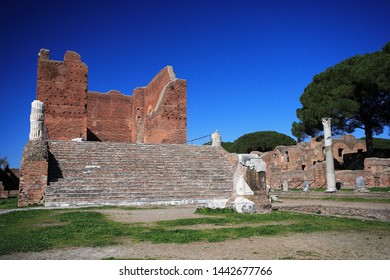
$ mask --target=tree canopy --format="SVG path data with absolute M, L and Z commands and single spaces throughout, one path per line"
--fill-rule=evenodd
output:
M 3 168 L 8 165 L 8 162 L 7 157 L 1 157 L 0 160 L 0 168 Z
M 390 42 L 383 47 L 382 52 L 377 52 L 351 57 L 327 69 L 323 72 L 314 76 L 312 82 L 305 88 L 300 100 L 302 107 L 297 109 L 297 116 L 300 122 L 294 122 L 292 126 L 292 133 L 301 141 L 308 136 L 317 136 L 323 133 L 322 117 L 332 118 L 332 132 L 336 135 L 353 132 L 358 128 L 364 130 L 368 153 L 370 154 L 373 150 L 372 140 L 374 135 L 383 133 L 384 127 L 390 125 Z
M 257 151 L 264 152 L 274 150 L 278 146 L 285 145 L 283 146 L 295 145 L 296 141 L 292 138 L 284 134 L 279 133 L 274 131 L 260 131 L 247 134 L 240 137 L 233 142 L 223 142 L 222 145 L 226 150 L 230 152 L 241 153 L 249 153 L 253 151 Z

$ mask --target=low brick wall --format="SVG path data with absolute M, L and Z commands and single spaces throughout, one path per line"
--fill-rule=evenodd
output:
M 29 141 L 25 147 L 22 158 L 21 171 L 18 206 L 21 207 L 33 204 L 40 204 L 44 205 L 45 193 L 48 180 L 48 150 L 45 142 L 41 140 L 36 140 L 34 141 Z
M 32 161 L 30 162 L 24 162 L 22 170 L 22 175 L 20 183 L 19 197 L 18 206 L 21 207 L 26 206 L 32 204 L 44 204 L 44 199 L 45 191 L 47 183 L 48 167 L 48 161 Z

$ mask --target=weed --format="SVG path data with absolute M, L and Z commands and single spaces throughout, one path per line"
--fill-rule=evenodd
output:
M 18 198 L 16 197 L 8 198 L 0 199 L 0 209 L 10 209 L 17 208 L 18 206 Z

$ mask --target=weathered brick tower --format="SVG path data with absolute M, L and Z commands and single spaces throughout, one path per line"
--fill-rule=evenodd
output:
M 42 49 L 39 54 L 38 61 L 37 86 L 36 98 L 45 104 L 45 126 L 48 127 L 51 138 L 59 140 L 69 140 L 73 138 L 80 137 L 87 139 L 87 110 L 88 68 L 81 60 L 79 55 L 74 52 L 67 51 L 63 62 L 57 61 L 49 60 L 49 51 Z
M 88 92 L 88 67 L 81 60 L 80 55 L 72 51 L 66 51 L 63 61 L 55 61 L 50 59 L 48 50 L 42 49 L 39 54 L 38 63 L 37 99 L 45 104 L 45 123 L 51 140 L 69 140 L 80 137 L 86 140 L 143 143 L 186 143 L 186 81 L 176 78 L 171 66 L 167 66 L 158 73 L 146 87 L 139 87 L 135 89 L 131 97 L 114 90 L 107 93 Z

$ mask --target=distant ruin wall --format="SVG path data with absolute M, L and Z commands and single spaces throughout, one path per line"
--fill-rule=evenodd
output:
M 324 149 L 324 141 L 312 138 L 310 142 L 302 143 L 292 146 L 281 146 L 277 147 L 272 151 L 262 154 L 262 158 L 267 164 L 267 184 L 274 188 L 281 188 L 284 181 L 287 182 L 289 188 L 303 188 L 304 181 L 308 181 L 311 188 L 326 187 L 326 171 Z M 361 158 L 366 150 L 365 140 L 357 140 L 353 135 L 346 135 L 338 139 L 333 139 L 333 156 L 336 169 L 336 182 L 341 183 L 341 187 L 348 188 L 354 188 L 356 184 L 356 178 L 362 175 L 368 187 L 380 186 L 385 187 L 390 185 L 390 159 L 372 158 L 366 158 L 360 169 L 361 170 L 346 170 L 345 166 L 361 166 L 352 161 L 353 158 Z
M 44 102 L 45 123 L 51 140 L 69 140 L 81 137 L 86 140 L 143 143 L 186 143 L 186 81 L 177 79 L 171 66 L 167 66 L 158 73 L 146 87 L 135 88 L 132 96 L 127 96 L 117 91 L 112 90 L 107 93 L 88 92 L 88 68 L 81 60 L 80 55 L 71 51 L 67 51 L 63 62 L 50 60 L 49 51 L 42 48 L 39 54 L 38 65 L 37 100 Z

